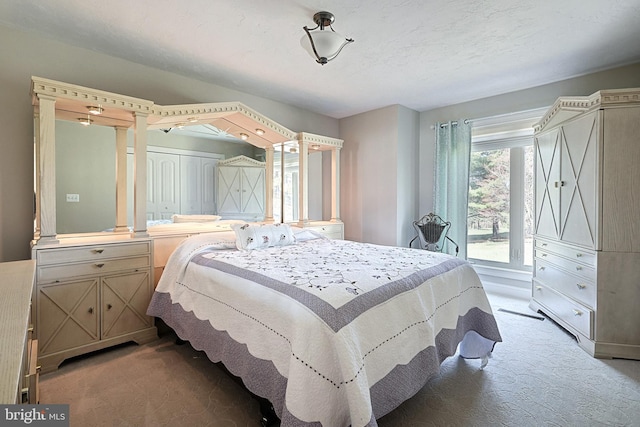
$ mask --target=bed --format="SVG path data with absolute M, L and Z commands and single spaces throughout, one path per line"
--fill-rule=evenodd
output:
M 501 337 L 485 293 L 476 273 L 466 261 L 444 254 L 421 250 L 327 239 L 308 230 L 285 227 L 243 224 L 234 226 L 234 232 L 204 233 L 184 240 L 170 257 L 150 303 L 148 314 L 159 318 L 196 349 L 204 351 L 212 362 L 222 362 L 228 371 L 240 378 L 249 391 L 269 401 L 283 426 L 377 426 L 376 421 L 416 393 L 437 372 L 442 361 L 457 352 L 461 357 L 478 359 L 482 368 Z

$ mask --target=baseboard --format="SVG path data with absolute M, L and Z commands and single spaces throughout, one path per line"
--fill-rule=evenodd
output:
M 487 293 L 496 295 L 505 296 L 522 300 L 527 301 L 531 298 L 531 291 L 532 290 L 513 286 L 489 282 L 487 281 L 482 281 L 483 287 Z

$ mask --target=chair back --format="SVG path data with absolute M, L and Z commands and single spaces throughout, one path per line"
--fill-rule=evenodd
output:
M 413 222 L 413 226 L 417 233 L 418 240 L 421 249 L 440 252 L 443 250 L 448 231 L 451 226 L 450 222 L 444 220 L 439 216 L 433 213 L 429 213 L 421 218 L 420 220 Z

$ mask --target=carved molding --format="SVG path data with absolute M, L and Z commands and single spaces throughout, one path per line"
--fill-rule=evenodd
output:
M 77 101 L 88 104 L 99 104 L 105 107 L 121 109 L 150 114 L 154 103 L 151 101 L 141 99 L 83 87 L 71 84 L 59 82 L 38 77 L 32 77 L 32 83 L 31 92 L 33 105 L 37 105 L 39 101 L 37 95 L 46 95 L 58 99 L 65 99 Z
M 267 163 L 261 162 L 243 155 L 242 155 L 231 158 L 217 162 L 218 167 L 223 166 L 235 166 L 250 167 L 254 167 L 265 168 Z
M 299 132 L 297 138 L 300 143 L 304 142 L 311 144 L 319 144 L 321 145 L 342 148 L 344 141 L 340 139 L 333 138 L 325 136 L 308 133 L 304 132 Z
M 629 89 L 622 89 L 604 90 L 596 92 L 590 96 L 576 97 L 560 97 L 556 101 L 539 122 L 534 127 L 535 132 L 538 132 L 546 127 L 555 120 L 560 112 L 565 112 L 574 113 L 563 119 L 562 121 L 584 112 L 597 108 L 604 108 L 614 106 L 634 105 L 640 103 L 640 88 L 633 88 Z

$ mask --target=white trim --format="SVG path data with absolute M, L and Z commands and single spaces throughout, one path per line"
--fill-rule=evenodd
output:
M 531 288 L 532 274 L 531 272 L 501 268 L 487 266 L 476 264 L 471 264 L 480 278 L 484 288 L 488 292 L 496 294 L 505 295 L 522 299 L 529 300 L 531 296 Z
M 147 146 L 147 152 L 151 152 L 167 154 L 173 154 L 186 156 L 201 157 L 223 160 L 225 159 L 225 155 L 216 153 L 205 152 L 172 148 L 157 146 Z M 134 154 L 133 147 L 127 147 L 127 154 Z

